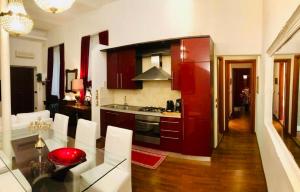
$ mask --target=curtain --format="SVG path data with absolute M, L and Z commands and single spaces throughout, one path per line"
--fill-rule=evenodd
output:
M 60 71 L 59 80 L 60 78 L 59 93 L 61 94 L 59 94 L 61 99 L 63 99 L 65 94 L 64 95 L 65 91 L 65 65 L 64 48 L 64 44 L 60 44 L 59 46 L 60 56 Z
M 59 46 L 55 46 L 57 47 L 54 47 L 53 58 L 53 67 L 52 82 L 51 95 L 54 95 L 60 98 L 60 51 Z
M 83 102 L 85 97 L 86 90 L 88 83 L 87 78 L 88 80 L 88 72 L 89 56 L 90 40 L 90 36 L 84 36 L 86 37 L 82 37 L 81 44 L 81 57 L 80 74 L 80 78 L 83 79 L 84 88 L 85 89 L 80 92 L 80 101 Z
M 53 66 L 53 55 L 54 49 L 55 48 L 52 47 L 48 48 L 48 53 L 47 70 L 47 74 L 46 91 L 46 100 L 49 101 L 51 95 L 52 83 Z
M 99 33 L 99 43 L 103 45 L 109 45 L 109 35 L 108 30 L 104 31 L 103 31 Z

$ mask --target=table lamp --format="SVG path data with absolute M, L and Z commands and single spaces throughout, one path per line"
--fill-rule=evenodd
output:
M 80 94 L 79 92 L 84 89 L 83 80 L 84 79 L 73 79 L 72 82 L 72 91 L 76 92 L 75 96 L 76 100 L 76 104 L 79 104 Z

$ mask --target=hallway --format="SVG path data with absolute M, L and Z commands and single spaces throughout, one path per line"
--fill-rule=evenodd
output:
M 231 120 L 229 120 L 229 125 L 228 123 L 229 131 L 232 133 L 239 133 L 237 134 L 246 133 L 251 133 L 251 129 L 250 127 L 251 125 L 250 120 L 250 116 L 249 112 L 240 111 L 234 115 L 231 116 L 233 116 Z

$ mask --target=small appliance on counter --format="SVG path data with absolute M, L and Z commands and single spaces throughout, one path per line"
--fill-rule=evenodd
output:
M 169 112 L 174 112 L 174 102 L 172 100 L 168 100 L 167 102 L 166 111 Z
M 181 99 L 176 99 L 175 108 L 175 112 L 181 112 Z

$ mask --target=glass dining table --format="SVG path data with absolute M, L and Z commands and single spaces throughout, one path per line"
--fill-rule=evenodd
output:
M 119 157 L 104 150 L 89 146 L 85 143 L 63 135 L 50 129 L 41 131 L 35 131 L 25 128 L 23 129 L 17 129 L 10 132 L 11 148 L 10 155 L 6 154 L 2 151 L 0 151 L 0 180 L 2 174 L 9 174 L 11 178 L 16 180 L 20 185 L 21 191 L 46 192 L 68 192 L 87 191 L 114 169 L 118 169 L 120 165 L 127 160 L 123 157 Z M 94 169 L 96 166 L 97 168 L 89 178 L 84 178 L 80 175 L 87 171 Z M 68 154 L 70 149 L 77 150 L 75 156 L 76 161 L 72 162 L 72 158 L 74 154 Z M 37 148 L 36 144 L 40 137 L 45 146 Z M 3 135 L 7 132 L 0 132 L 0 142 L 2 145 Z M 80 151 L 82 156 L 76 159 L 77 151 Z M 56 157 L 56 159 L 52 156 L 58 151 L 60 151 Z

